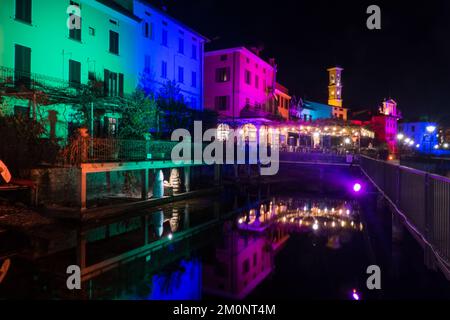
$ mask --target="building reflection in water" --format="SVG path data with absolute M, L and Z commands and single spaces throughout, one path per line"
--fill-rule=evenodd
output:
M 220 212 L 217 205 L 196 205 L 185 203 L 113 222 L 79 229 L 65 229 L 65 242 L 61 236 L 51 239 L 50 234 L 61 234 L 61 227 L 54 227 L 58 232 L 51 232 L 50 227 L 46 231 L 45 248 L 40 240 L 32 240 L 33 247 L 28 249 L 28 255 L 37 262 L 38 269 L 50 273 L 60 273 L 57 277 L 64 279 L 67 266 L 76 263 L 82 267 L 82 291 L 74 293 L 65 289 L 65 282 L 61 281 L 55 290 L 47 292 L 51 297 L 93 299 L 129 299 L 194 300 L 201 299 L 203 294 L 241 300 L 247 296 L 275 270 L 275 258 L 293 233 L 303 233 L 326 239 L 325 244 L 327 248 L 334 250 L 341 248 L 350 239 L 352 232 L 361 232 L 364 226 L 359 219 L 357 203 L 331 200 L 292 198 L 273 198 L 241 213 L 228 218 L 228 212 Z
M 224 234 L 221 243 L 216 246 L 213 258 L 203 264 L 203 289 L 205 293 L 233 299 L 243 299 L 268 277 L 275 267 L 274 263 L 277 252 L 282 249 L 291 233 L 310 233 L 314 237 L 326 237 L 326 247 L 333 250 L 340 249 L 343 244 L 349 241 L 353 232 L 359 232 L 363 230 L 363 225 L 359 218 L 358 206 L 356 202 L 347 202 L 338 200 L 275 198 L 270 202 L 259 205 L 238 216 L 233 223 L 229 222 L 224 224 Z M 314 245 L 317 241 L 310 241 Z

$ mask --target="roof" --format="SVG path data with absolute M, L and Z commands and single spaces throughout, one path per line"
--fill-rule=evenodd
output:
M 134 13 L 112 0 L 95 0 L 98 2 L 130 18 L 135 21 L 140 22 L 142 21 L 139 17 L 135 16 Z
M 194 34 L 198 37 L 203 39 L 206 42 L 210 42 L 210 39 L 209 39 L 205 36 L 201 34 L 185 24 L 171 16 L 166 12 L 165 11 L 160 9 L 154 5 L 148 2 L 150 1 L 147 0 L 135 0 L 147 6 L 158 13 L 162 15 L 170 21 L 179 25 L 190 32 Z
M 266 64 L 268 67 L 273 68 L 273 67 L 270 63 L 260 56 L 256 55 L 255 53 L 244 46 L 240 46 L 242 47 L 235 47 L 222 49 L 209 51 L 205 52 L 205 56 L 210 56 L 223 54 L 227 54 L 239 51 L 244 52 L 248 54 L 253 56 L 258 59 L 262 62 Z

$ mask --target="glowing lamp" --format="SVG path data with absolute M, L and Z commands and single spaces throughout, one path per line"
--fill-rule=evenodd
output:
M 347 144 L 350 144 L 351 141 L 350 138 L 345 138 L 344 142 Z
M 357 300 L 356 301 L 360 300 L 360 298 L 359 294 L 358 294 L 356 289 L 353 289 L 352 296 L 353 300 Z
M 436 149 L 439 149 L 439 145 L 435 145 L 434 148 L 434 149 L 438 150 Z
M 442 146 L 446 149 L 450 148 L 449 147 L 449 144 L 447 143 L 446 143 Z
M 362 187 L 360 183 L 355 183 L 353 186 L 353 190 L 355 193 L 359 193 L 361 191 Z
M 427 132 L 432 133 L 436 130 L 436 127 L 431 125 L 426 127 Z
M 173 235 L 171 232 L 168 236 L 168 239 L 171 240 L 173 239 Z
M 416 148 L 420 148 L 420 144 L 418 144 L 417 143 Z
M 402 140 L 404 139 L 404 135 L 400 133 L 400 134 L 397 135 L 397 139 L 401 141 Z

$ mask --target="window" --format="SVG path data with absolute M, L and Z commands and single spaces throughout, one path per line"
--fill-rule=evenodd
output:
M 255 75 L 255 88 L 258 89 L 259 87 L 259 76 L 257 75 Z
M 194 70 L 191 74 L 191 86 L 195 88 L 197 85 L 197 75 L 195 71 Z
M 91 81 L 95 81 L 96 79 L 95 73 L 93 71 L 89 71 L 88 74 L 88 80 Z
M 183 38 L 179 38 L 178 45 L 178 53 L 183 54 L 184 54 L 184 40 Z
M 106 117 L 104 119 L 104 126 L 106 130 L 106 134 L 109 136 L 115 136 L 117 132 L 117 120 L 116 118 Z
M 219 111 L 224 111 L 229 109 L 229 97 L 227 96 L 217 96 L 215 99 L 215 109 Z
M 163 29 L 162 32 L 162 42 L 161 42 L 163 46 L 167 46 L 168 44 L 168 31 L 165 29 Z
M 123 96 L 124 90 L 124 75 L 120 73 L 118 73 L 112 72 L 106 69 L 104 71 L 104 89 L 105 93 L 109 96 Z
M 184 68 L 182 67 L 178 67 L 178 82 L 183 83 L 184 83 Z
M 227 68 L 220 68 L 216 69 L 216 82 L 225 82 L 229 81 L 230 77 L 230 69 L 229 67 Z
M 256 267 L 257 263 L 257 253 L 255 252 L 253 256 L 253 266 Z
M 118 33 L 111 30 L 110 29 L 110 34 L 109 49 L 110 53 L 117 54 L 119 54 L 119 35 Z
M 191 58 L 195 60 L 197 59 L 197 45 L 193 44 L 192 47 L 192 49 Z
M 16 84 L 28 86 L 30 84 L 31 62 L 31 48 L 26 47 L 19 45 L 15 45 L 15 60 L 14 64 L 15 72 L 15 76 L 14 74 Z
M 73 29 L 69 29 L 69 38 L 77 41 L 81 41 L 81 17 L 80 17 L 76 19 L 79 19 L 79 29 L 77 25 L 72 25 Z M 70 5 L 80 7 L 79 4 L 73 1 L 70 1 Z M 69 17 L 72 17 L 75 13 L 76 15 L 75 9 L 73 12 L 69 14 Z
M 220 61 L 226 61 L 228 57 L 226 54 L 220 56 Z
M 247 274 L 249 271 L 250 264 L 248 259 L 246 259 L 243 263 L 243 274 Z
M 191 108 L 196 109 L 197 107 L 197 101 L 195 97 L 192 97 L 191 100 Z
M 249 70 L 245 70 L 245 83 L 249 85 L 251 84 L 251 72 Z
M 81 82 L 81 63 L 77 61 L 71 60 L 69 60 L 69 82 L 70 86 L 76 86 L 80 84 Z
M 16 6 L 15 17 L 16 19 L 31 24 L 32 17 L 31 19 L 32 11 L 32 5 L 31 0 L 16 0 Z
M 95 29 L 93 27 L 89 27 L 89 35 L 94 36 L 95 36 Z
M 144 70 L 145 72 L 149 72 L 151 69 L 151 57 L 149 55 L 145 55 L 144 58 Z
M 265 79 L 264 78 L 263 83 L 262 90 L 265 91 L 266 91 L 267 84 Z
M 151 39 L 153 39 L 153 23 L 145 22 L 144 21 L 143 29 L 143 33 L 144 37 Z
M 161 68 L 161 77 L 163 78 L 167 78 L 167 63 L 166 61 L 162 61 Z

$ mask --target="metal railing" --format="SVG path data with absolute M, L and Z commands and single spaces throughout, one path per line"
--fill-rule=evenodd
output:
M 370 158 L 365 156 L 361 156 L 360 165 L 363 170 L 406 218 L 408 222 L 423 239 L 427 243 L 432 246 L 433 251 L 443 260 L 446 267 L 450 271 L 450 179 L 445 177 L 432 174 L 422 171 Z
M 162 160 L 171 160 L 171 154 L 173 147 L 179 142 L 169 141 L 162 141 L 130 140 L 103 138 L 78 138 L 70 143 L 62 152 L 63 162 L 72 164 L 100 162 L 131 161 Z
M 0 66 L 0 81 L 5 87 L 13 89 L 19 89 L 23 88 L 32 89 L 59 88 L 59 89 L 74 88 L 81 88 L 82 85 L 78 83 L 73 83 L 57 78 L 35 73 L 31 73 L 17 70 L 8 67 Z

